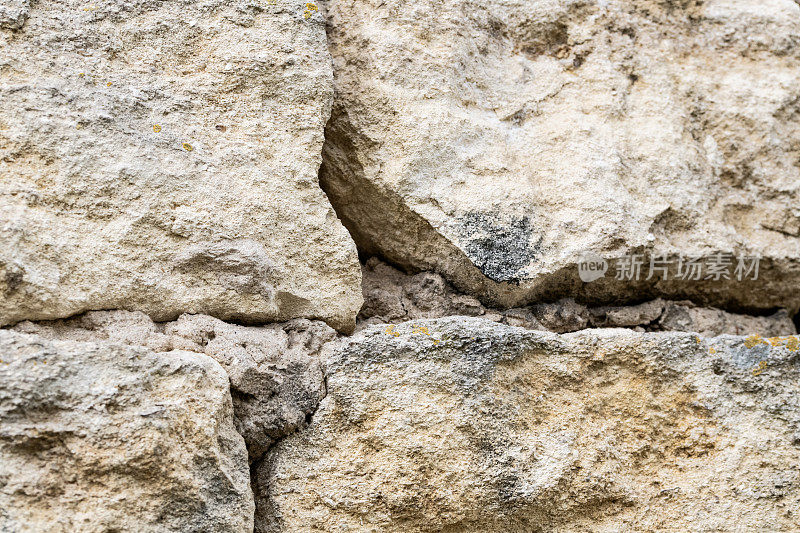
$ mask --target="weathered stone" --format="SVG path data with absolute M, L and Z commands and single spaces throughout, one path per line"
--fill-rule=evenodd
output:
M 283 0 L 274 4 L 245 0 L 214 0 L 200 4 L 171 1 L 150 3 L 68 2 L 57 5 L 13 0 L 0 6 L 0 324 L 67 317 L 92 309 L 142 310 L 157 320 L 172 320 L 184 312 L 209 314 L 224 319 L 255 323 L 304 317 L 321 319 L 341 330 L 352 330 L 361 302 L 357 250 L 318 185 L 317 175 L 332 96 L 332 73 L 321 13 L 317 10 L 304 17 L 305 1 Z
M 210 317 L 183 315 L 178 321 L 165 326 L 165 333 L 172 335 L 173 346 L 185 341 L 186 348 L 205 353 L 218 361 L 229 374 L 237 429 L 245 438 L 251 461 L 259 459 L 276 440 L 304 426 L 325 395 L 324 377 L 320 366 L 319 355 L 327 343 L 335 339 L 335 331 L 322 323 L 299 319 L 287 323 L 260 327 L 245 327 L 228 324 Z
M 796 334 L 796 329 L 786 310 L 781 310 L 769 316 L 752 316 L 731 313 L 711 308 L 700 308 L 689 302 L 672 302 L 659 299 L 632 306 L 602 306 L 588 309 L 571 299 L 564 299 L 554 303 L 537 304 L 527 307 L 501 310 L 486 309 L 476 299 L 459 293 L 439 275 L 428 272 L 412 275 L 404 273 L 372 257 L 363 268 L 364 304 L 359 315 L 359 329 L 370 325 L 451 316 L 480 316 L 489 320 L 513 326 L 564 333 L 577 331 L 588 327 L 605 328 L 620 327 L 635 328 L 639 331 L 674 331 L 697 332 L 705 336 L 758 334 L 767 337 Z
M 548 330 L 560 333 L 574 332 L 586 328 L 589 322 L 589 312 L 587 308 L 577 303 L 571 299 L 567 299 L 551 304 L 538 304 L 531 307 L 532 315 Z
M 519 327 L 523 327 L 528 329 L 547 330 L 547 328 L 539 321 L 531 310 L 526 308 L 515 308 L 502 312 L 503 317 L 502 323 L 512 326 Z
M 512 307 L 571 296 L 590 305 L 633 303 L 651 298 L 690 299 L 698 304 L 746 312 L 784 307 L 794 312 L 800 307 L 800 93 L 800 7 L 791 0 L 627 1 L 613 0 L 441 2 L 331 0 L 327 3 L 337 99 L 327 128 L 321 182 L 342 219 L 362 249 L 412 271 L 438 271 L 464 293 L 480 297 L 486 306 Z M 707 275 L 717 252 L 734 255 L 728 279 L 675 281 L 678 256 L 703 257 Z M 607 277 L 589 284 L 579 280 L 576 263 L 590 250 L 613 262 Z M 614 274 L 620 259 L 636 252 L 645 262 L 640 281 L 617 280 Z M 742 282 L 734 275 L 738 256 L 762 256 L 758 280 L 741 271 Z M 670 280 L 648 275 L 649 258 L 671 260 Z
M 34 335 L 0 330 L 0 532 L 35 531 L 62 532 L 83 531 L 195 531 L 227 533 L 252 531 L 254 510 L 245 444 L 235 429 L 227 376 L 218 364 L 205 355 L 176 351 L 158 354 L 144 348 L 101 342 L 50 341 Z
M 625 327 L 648 326 L 655 322 L 662 316 L 665 306 L 665 302 L 659 299 L 637 305 L 618 307 L 603 307 L 590 309 L 590 320 L 593 326 L 598 327 Z M 664 329 L 673 329 L 668 327 Z
M 37 334 L 45 338 L 84 341 L 105 340 L 146 347 L 155 351 L 179 350 L 205 354 L 217 361 L 229 375 L 236 428 L 245 439 L 251 461 L 259 459 L 276 440 L 304 426 L 307 418 L 314 412 L 326 392 L 319 359 L 329 343 L 337 337 L 335 331 L 323 323 L 302 319 L 260 327 L 251 327 L 229 324 L 209 316 L 199 315 L 183 315 L 175 322 L 156 324 L 144 314 L 123 311 L 107 312 L 102 311 L 89 313 L 72 319 L 41 323 L 23 322 L 13 328 L 17 331 Z
M 763 317 L 739 315 L 713 309 L 698 308 L 688 303 L 682 303 L 668 302 L 665 307 L 664 312 L 658 322 L 659 327 L 666 330 L 696 332 L 709 337 L 722 334 L 741 335 L 760 335 L 766 337 L 793 335 L 797 332 L 794 324 L 784 309 L 772 315 Z
M 6 0 L 0 7 L 0 30 L 15 30 L 22 27 L 28 16 L 30 8 L 30 0 Z
M 326 363 L 328 393 L 309 427 L 279 442 L 258 470 L 256 531 L 506 532 L 541 531 L 723 531 L 795 531 L 800 507 L 800 405 L 797 397 L 799 337 L 769 340 L 722 337 L 704 340 L 687 333 L 639 334 L 624 330 L 589 330 L 561 336 L 499 325 L 475 318 L 451 318 L 396 325 L 396 337 L 381 327 L 367 328 L 346 341 Z
M 452 315 L 479 316 L 484 314 L 485 310 L 478 300 L 470 296 L 459 293 L 438 274 L 431 272 L 422 272 L 414 275 L 406 274 L 388 265 L 374 257 L 369 259 L 362 269 L 362 281 L 364 304 L 359 314 L 359 319 L 366 322 L 371 319 L 378 319 L 372 322 L 397 323 L 409 320 L 428 318 L 439 318 Z

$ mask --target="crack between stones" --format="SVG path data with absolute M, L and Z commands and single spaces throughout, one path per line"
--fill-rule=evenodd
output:
M 363 292 L 365 303 L 358 317 L 357 330 L 372 324 L 395 324 L 415 320 L 460 316 L 480 317 L 507 325 L 563 333 L 587 329 L 620 328 L 642 331 L 692 331 L 708 337 L 724 334 L 757 334 L 768 336 L 796 334 L 793 318 L 785 309 L 764 310 L 757 314 L 734 314 L 719 308 L 698 305 L 688 300 L 644 299 L 631 305 L 611 305 L 587 306 L 567 298 L 551 303 L 534 304 L 508 309 L 485 307 L 471 295 L 460 292 L 440 276 L 431 272 L 407 274 L 373 257 L 362 268 Z
M 322 403 L 328 394 L 328 373 L 322 366 L 323 378 L 323 391 L 319 402 L 313 410 L 305 415 L 305 424 L 275 439 L 259 459 L 255 460 L 249 465 L 250 471 L 250 483 L 255 501 L 255 522 L 254 533 L 276 533 L 281 530 L 275 520 L 277 516 L 275 512 L 276 507 L 271 498 L 268 484 L 263 487 L 259 486 L 258 472 L 268 460 L 273 450 L 286 439 L 291 436 L 307 429 L 313 424 L 313 419 Z M 344 336 L 338 333 L 337 340 Z M 268 481 L 268 475 L 264 481 Z M 260 493 L 262 498 L 257 497 Z

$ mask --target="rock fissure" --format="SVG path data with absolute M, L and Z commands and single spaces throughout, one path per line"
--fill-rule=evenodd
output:
M 587 306 L 570 299 L 566 299 L 517 308 L 501 309 L 486 307 L 473 296 L 460 293 L 441 276 L 431 272 L 407 274 L 373 257 L 362 266 L 363 294 L 365 303 L 358 316 L 358 329 L 374 324 L 395 324 L 412 320 L 439 318 L 449 316 L 480 316 L 495 322 L 532 329 L 565 333 L 594 328 L 627 328 L 639 331 L 675 331 L 696 332 L 707 338 L 723 334 L 774 337 L 796 334 L 795 320 L 786 309 L 778 309 L 758 315 L 735 314 L 722 309 L 699 306 L 690 301 L 650 300 L 635 305 Z

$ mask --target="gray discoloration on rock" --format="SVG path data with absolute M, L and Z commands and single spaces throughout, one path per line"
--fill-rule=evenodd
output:
M 506 282 L 517 283 L 527 277 L 525 270 L 536 260 L 541 248 L 542 238 L 532 242 L 534 238 L 530 218 L 526 216 L 512 219 L 507 223 L 495 216 L 479 212 L 470 212 L 458 218 L 457 222 L 459 234 L 464 241 L 464 251 L 472 262 L 487 277 L 498 283 Z

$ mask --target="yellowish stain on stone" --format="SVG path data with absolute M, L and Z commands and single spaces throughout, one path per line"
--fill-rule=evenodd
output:
M 766 368 L 768 365 L 766 361 L 761 361 L 758 366 L 758 367 L 753 369 L 752 372 L 753 376 L 757 376 L 761 374 Z
M 305 4 L 304 18 L 307 19 L 313 14 L 311 13 L 318 11 L 318 8 L 316 4 L 310 2 Z

